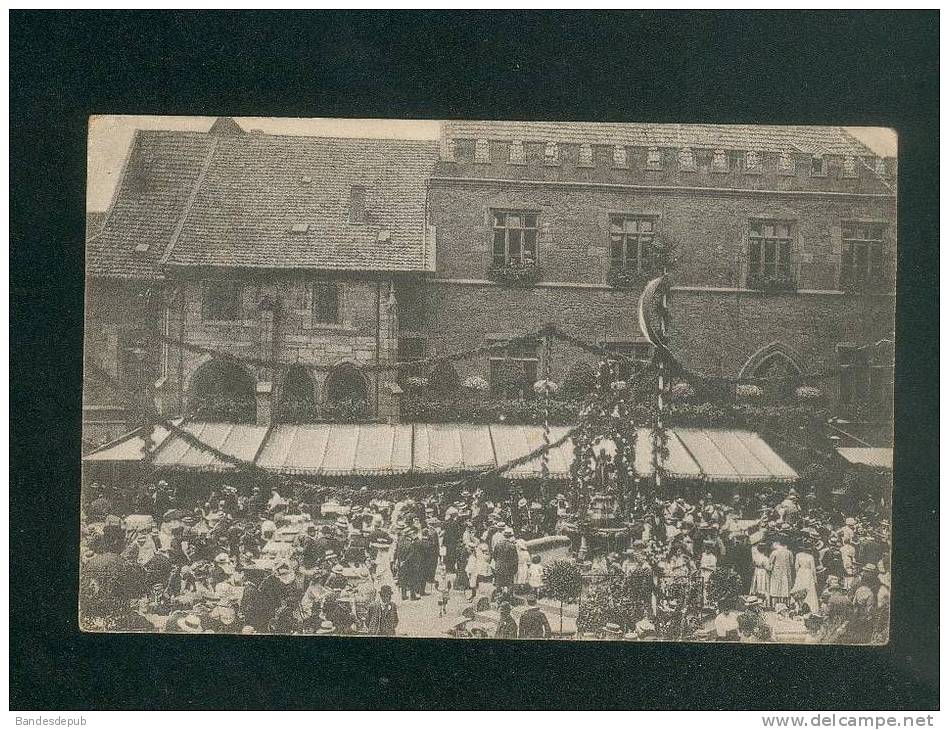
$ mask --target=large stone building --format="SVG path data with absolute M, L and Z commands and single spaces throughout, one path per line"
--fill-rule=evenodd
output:
M 429 185 L 429 211 L 437 233 L 436 272 L 425 280 L 422 334 L 426 352 L 467 348 L 554 322 L 571 332 L 635 356 L 649 357 L 649 347 L 636 321 L 637 302 L 643 285 L 674 252 L 672 325 L 674 346 L 689 366 L 712 375 L 749 376 L 816 371 L 841 365 L 841 377 L 820 384 L 843 410 L 891 391 L 892 359 L 873 344 L 893 338 L 896 247 L 895 160 L 882 160 L 841 128 L 568 123 L 455 122 L 444 125 L 440 159 Z M 522 362 L 528 383 L 543 365 L 541 349 L 520 348 L 513 358 Z M 463 374 L 491 376 L 494 358 L 459 364 Z M 551 364 L 554 380 L 560 379 L 572 360 L 558 355 Z
M 186 413 L 216 421 L 314 420 L 342 409 L 364 418 L 393 418 L 398 388 L 394 374 L 383 366 L 396 360 L 398 292 L 434 266 L 434 252 L 425 221 L 426 182 L 438 153 L 435 142 L 294 137 L 247 133 L 231 120 L 221 119 L 207 132 L 137 132 L 115 198 L 100 233 L 88 241 L 86 441 L 98 442 L 136 421 L 140 404 L 153 399 L 164 414 Z M 213 359 L 204 349 L 240 356 L 318 366 L 322 369 L 297 368 L 285 373 Z M 186 349 L 148 336 L 151 331 L 188 344 Z M 364 373 L 364 365 L 383 365 Z
M 688 366 L 712 375 L 751 376 L 839 369 L 839 376 L 818 383 L 845 413 L 891 392 L 892 358 L 875 343 L 893 340 L 896 245 L 895 160 L 882 160 L 840 128 L 625 124 L 445 123 L 440 143 L 274 136 L 246 131 L 222 118 L 207 132 L 138 132 L 114 200 L 99 232 L 88 241 L 86 440 L 98 443 L 135 422 L 140 404 L 156 401 L 163 412 L 245 421 L 316 420 L 365 402 L 364 419 L 397 419 L 399 391 L 390 363 L 480 346 L 554 322 L 570 333 L 638 358 L 651 356 L 637 319 L 637 302 L 644 282 L 665 265 L 673 278 L 672 343 Z M 497 387 L 502 365 L 521 369 L 524 390 L 545 371 L 541 343 L 456 363 L 460 376 L 480 375 Z M 216 361 L 200 348 L 323 368 L 286 373 Z M 558 348 L 550 362 L 552 377 L 559 381 L 581 353 Z M 155 332 L 189 344 L 187 349 L 156 342 Z

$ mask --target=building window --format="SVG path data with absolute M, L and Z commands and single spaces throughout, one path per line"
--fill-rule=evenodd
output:
M 662 154 L 660 149 L 653 147 L 648 150 L 646 168 L 648 170 L 662 170 Z
M 852 155 L 844 158 L 843 169 L 843 176 L 846 178 L 853 178 L 857 177 L 856 158 Z
M 624 360 L 606 357 L 604 377 L 609 382 L 629 380 L 633 374 L 640 371 L 647 364 L 651 362 L 653 355 L 653 347 L 649 342 L 605 341 L 600 344 L 611 353 L 623 356 Z
M 401 363 L 414 363 L 424 359 L 425 347 L 425 339 L 421 337 L 400 337 L 398 345 L 398 361 Z
M 425 342 L 424 338 L 418 337 L 399 337 L 398 344 L 397 361 L 401 364 L 398 375 L 400 383 L 404 386 L 408 377 L 419 376 L 424 375 L 417 363 L 424 359 L 425 351 Z
M 826 175 L 825 157 L 822 155 L 812 155 L 811 160 L 810 173 L 812 177 L 822 177 Z
M 886 177 L 886 164 L 884 158 L 876 158 L 874 164 L 874 170 L 876 175 L 880 177 Z
M 490 388 L 493 393 L 511 398 L 529 398 L 533 393 L 533 386 L 538 378 L 538 360 L 537 353 L 538 343 L 534 341 L 527 341 L 510 345 L 500 357 L 491 357 L 490 362 Z
M 497 267 L 512 265 L 532 265 L 537 263 L 537 213 L 494 211 L 493 216 L 493 264 Z
M 777 170 L 779 174 L 794 174 L 794 162 L 789 151 L 781 151 L 778 158 L 777 165 Z
M 761 168 L 761 157 L 758 151 L 751 150 L 746 153 L 745 160 L 745 167 L 747 172 L 760 172 Z
M 424 310 L 424 293 L 421 284 L 417 282 L 405 282 L 398 285 L 396 292 L 396 309 L 399 331 L 417 331 L 422 329 Z
M 486 139 L 477 139 L 475 146 L 475 163 L 490 163 L 490 154 L 489 141 Z
M 337 284 L 332 282 L 313 282 L 311 286 L 311 304 L 312 322 L 318 324 L 339 324 L 339 288 Z
M 593 147 L 589 144 L 582 144 L 579 149 L 578 156 L 578 167 L 593 167 Z
M 628 166 L 628 160 L 626 146 L 618 145 L 613 146 L 613 163 L 614 167 L 624 168 Z
M 441 146 L 441 159 L 445 162 L 456 162 L 456 144 L 454 138 L 443 138 Z
M 727 172 L 729 168 L 729 161 L 728 157 L 723 149 L 717 149 L 713 151 L 712 164 L 712 168 L 713 172 Z
M 884 255 L 884 224 L 845 223 L 842 228 L 841 270 L 840 283 L 842 289 L 881 281 L 883 277 Z
M 691 148 L 681 148 L 678 153 L 678 160 L 680 169 L 686 171 L 694 171 L 696 167 L 695 158 L 694 154 Z
M 560 162 L 559 144 L 555 142 L 547 142 L 545 146 L 545 153 L 544 157 L 546 165 L 558 165 Z
M 204 281 L 202 307 L 202 316 L 205 321 L 236 321 L 242 319 L 242 304 L 241 300 L 242 288 L 240 282 L 225 280 Z
M 752 220 L 750 226 L 748 257 L 749 261 L 748 284 L 749 288 L 791 288 L 791 256 L 794 225 L 793 221 L 767 220 Z
M 656 218 L 652 216 L 610 215 L 610 256 L 611 268 L 627 271 L 651 271 L 653 266 L 653 242 L 656 230 Z
M 512 164 L 526 164 L 525 148 L 521 140 L 513 140 L 510 145 L 509 158 L 509 162 Z

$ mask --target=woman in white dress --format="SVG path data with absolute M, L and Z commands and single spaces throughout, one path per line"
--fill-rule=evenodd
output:
M 797 553 L 795 559 L 795 579 L 791 594 L 802 590 L 806 591 L 805 601 L 812 611 L 816 611 L 819 605 L 816 590 L 816 577 L 815 558 L 808 548 L 804 548 Z
M 758 543 L 753 546 L 752 553 L 752 561 L 754 569 L 752 583 L 750 589 L 749 594 L 759 596 L 763 601 L 767 602 L 769 598 L 769 581 L 770 563 L 769 556 L 766 551 L 766 547 L 764 543 Z

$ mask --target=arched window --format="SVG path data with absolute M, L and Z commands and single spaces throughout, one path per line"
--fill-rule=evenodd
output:
M 201 366 L 192 377 L 188 393 L 188 415 L 197 420 L 232 422 L 237 423 L 254 422 L 256 417 L 256 391 L 254 378 L 238 365 L 224 361 L 212 360 Z
M 755 352 L 745 364 L 739 373 L 739 377 L 760 378 L 765 379 L 758 384 L 767 395 L 780 399 L 789 396 L 798 384 L 796 377 L 803 374 L 804 370 L 801 359 L 793 349 L 783 343 L 773 342 Z
M 301 366 L 296 366 L 289 369 L 284 376 L 280 388 L 278 406 L 276 416 L 278 421 L 286 423 L 303 423 L 316 421 L 318 417 L 318 410 L 314 383 L 307 369 Z
M 343 363 L 332 369 L 326 378 L 325 390 L 327 403 L 337 404 L 349 401 L 359 401 L 366 402 L 368 399 L 366 382 L 362 375 L 354 365 L 347 363 Z
M 361 420 L 368 414 L 368 393 L 366 381 L 361 373 L 353 364 L 344 363 L 335 367 L 329 372 L 324 386 L 326 402 L 323 411 L 323 417 L 329 420 L 349 422 Z

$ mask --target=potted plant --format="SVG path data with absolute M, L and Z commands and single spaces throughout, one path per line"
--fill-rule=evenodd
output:
M 534 261 L 516 261 L 512 260 L 506 264 L 492 264 L 488 270 L 488 278 L 508 286 L 532 286 L 540 279 L 540 269 Z

